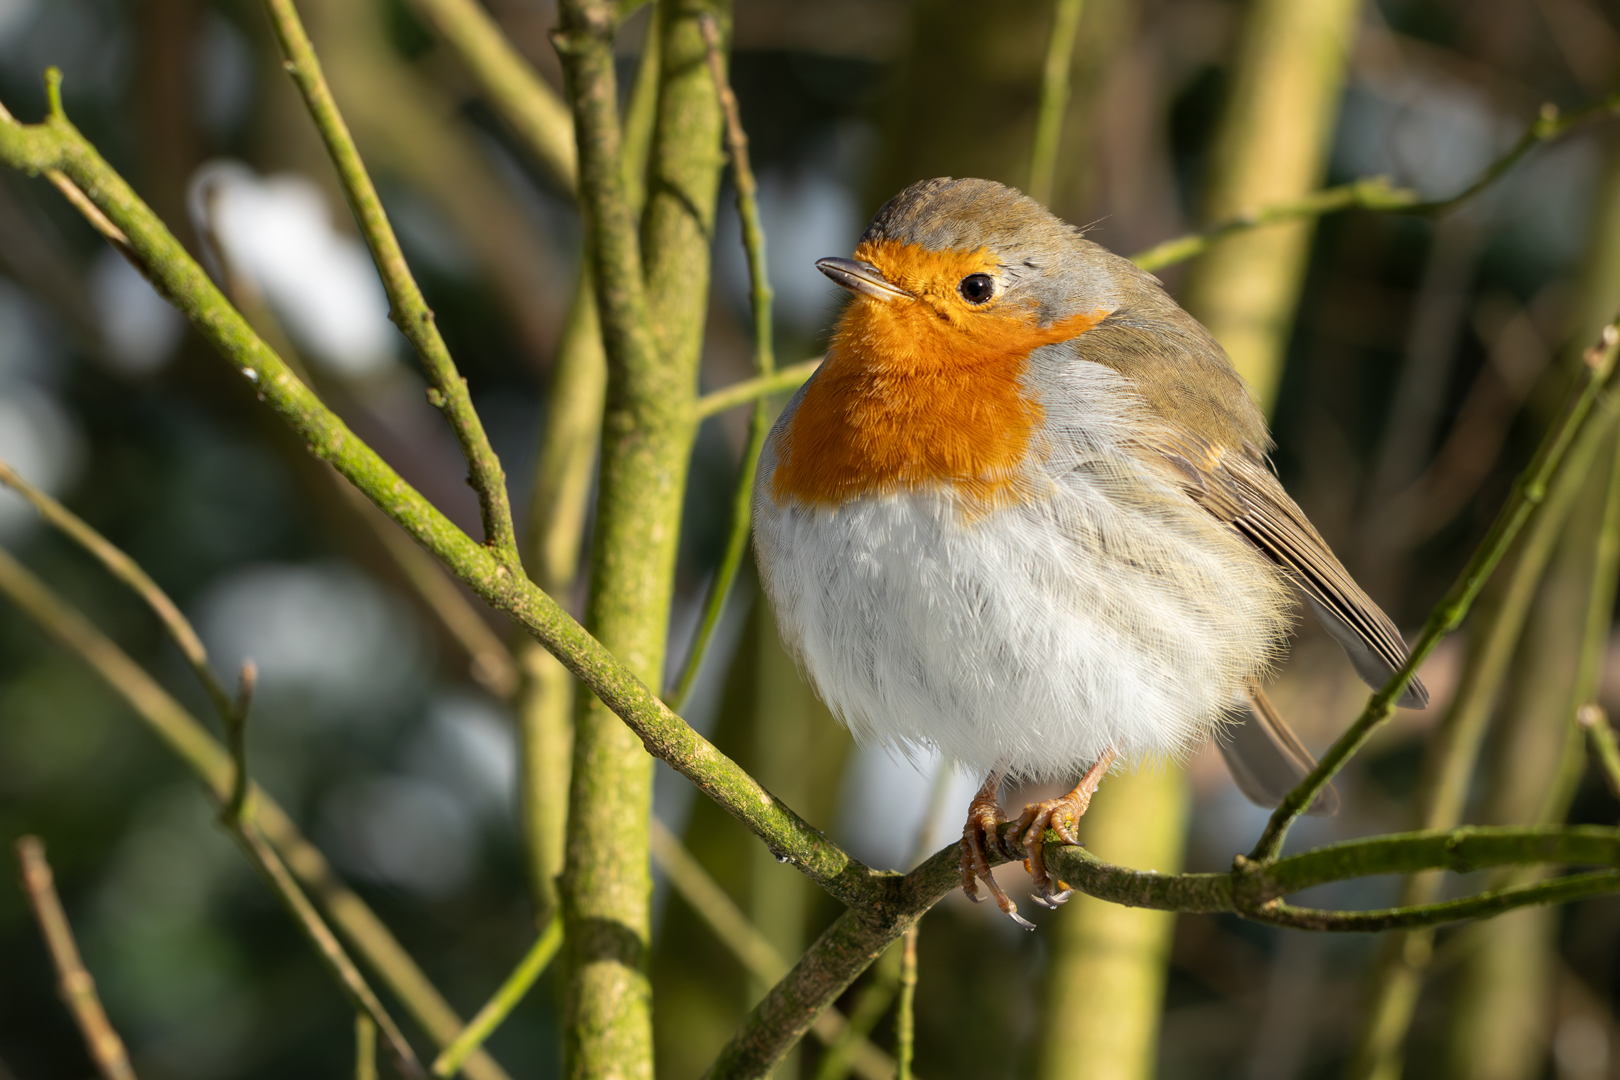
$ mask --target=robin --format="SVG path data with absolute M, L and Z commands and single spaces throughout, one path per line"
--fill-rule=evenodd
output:
M 981 879 L 1006 914 L 1028 927 L 989 870 L 988 851 L 1027 856 L 1037 902 L 1060 904 L 1070 892 L 1045 871 L 1041 847 L 1048 827 L 1067 843 L 1105 773 L 1116 767 L 1180 755 L 1215 734 L 1241 790 L 1261 805 L 1274 805 L 1316 764 L 1259 688 L 1285 643 L 1297 590 L 1367 683 L 1381 686 L 1408 656 L 1399 631 L 1349 575 L 1268 467 L 1271 438 L 1262 414 L 1214 337 L 1165 293 L 1157 279 L 1091 241 L 1030 198 L 990 180 L 937 178 L 912 185 L 879 209 L 851 258 L 822 258 L 817 268 L 852 294 L 822 365 L 781 414 L 763 450 L 754 493 L 755 552 L 783 639 L 829 706 L 862 741 L 940 753 L 987 777 L 970 805 L 962 843 L 962 886 L 975 901 Z M 1026 806 L 1017 820 L 1022 853 L 1001 849 L 999 789 L 1005 780 L 1066 781 L 1081 779 L 1068 795 Z M 1422 708 L 1428 691 L 1414 678 L 1399 704 Z M 1331 813 L 1338 797 L 1328 791 L 1313 809 Z

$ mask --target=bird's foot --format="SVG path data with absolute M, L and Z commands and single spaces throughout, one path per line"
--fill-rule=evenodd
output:
M 998 771 L 990 776 L 971 802 L 961 844 L 961 872 L 964 892 L 975 904 L 983 901 L 978 889 L 980 880 L 986 885 L 1000 910 L 1020 926 L 1032 931 L 1035 926 L 1018 914 L 1016 906 L 993 876 L 988 853 L 993 852 L 1007 858 L 1017 858 L 1017 853 L 1006 850 L 1001 840 L 1000 828 L 1006 822 L 997 797 L 1002 776 Z
M 1061 797 L 1027 805 L 1017 821 L 1017 830 L 1025 855 L 1025 864 L 1031 876 L 1034 888 L 1033 898 L 1037 903 L 1050 908 L 1060 905 L 1072 896 L 1073 888 L 1049 875 L 1044 862 L 1045 837 L 1049 829 L 1067 844 L 1078 846 L 1080 841 L 1075 830 L 1079 818 L 1085 814 L 1091 800 L 1113 760 L 1114 754 L 1107 751 L 1093 764 L 1073 790 Z

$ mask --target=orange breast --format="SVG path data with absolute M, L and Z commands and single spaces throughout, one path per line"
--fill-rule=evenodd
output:
M 987 509 L 1013 499 L 1043 409 L 1020 385 L 1031 352 L 1039 346 L 1068 340 L 1095 326 L 1107 312 L 1082 313 L 1042 328 L 1032 310 L 995 302 L 977 308 L 956 296 L 955 285 L 968 273 L 992 271 L 995 260 L 986 252 L 930 252 L 906 245 L 862 245 L 855 256 L 878 267 L 890 281 L 918 295 L 915 301 L 884 301 L 858 294 L 840 319 L 826 360 L 777 445 L 778 464 L 770 484 L 774 498 L 816 505 L 835 505 L 850 499 L 949 484 L 974 505 Z

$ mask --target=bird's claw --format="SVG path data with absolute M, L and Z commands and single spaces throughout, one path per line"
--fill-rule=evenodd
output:
M 1000 829 L 1004 822 L 994 795 L 997 785 L 987 783 L 971 804 L 967 822 L 964 827 L 961 846 L 961 872 L 964 892 L 975 904 L 983 901 L 978 888 L 981 879 L 990 892 L 1000 910 L 1017 924 L 1028 930 L 1034 930 L 1034 925 L 1018 914 L 1016 905 L 993 876 L 987 852 L 992 851 L 1005 857 L 1013 857 L 1001 840 Z

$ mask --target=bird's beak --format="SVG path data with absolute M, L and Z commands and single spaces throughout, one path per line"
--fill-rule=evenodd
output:
M 848 290 L 886 301 L 913 299 L 912 294 L 890 283 L 876 267 L 856 260 L 829 257 L 818 260 L 815 266 L 836 284 Z

